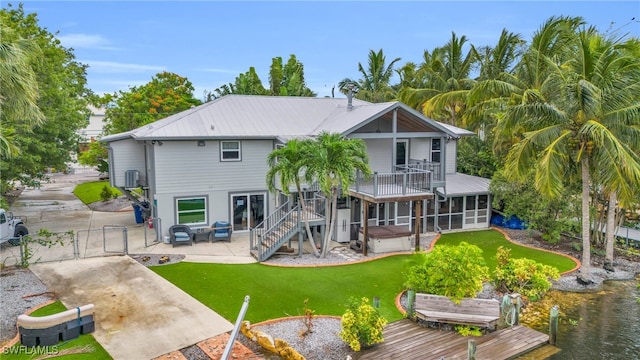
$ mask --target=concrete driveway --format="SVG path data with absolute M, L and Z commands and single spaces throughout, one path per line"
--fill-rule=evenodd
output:
M 31 269 L 51 291 L 55 292 L 66 307 L 71 308 L 91 303 L 95 304 L 95 316 L 96 328 L 94 337 L 109 353 L 115 359 L 150 359 L 194 344 L 232 330 L 234 325 L 219 315 L 167 281 L 128 256 L 115 256 L 33 265 Z
M 150 359 L 194 344 L 232 330 L 233 325 L 210 309 L 128 256 L 105 256 L 103 246 L 122 249 L 122 235 L 117 234 L 104 245 L 102 237 L 103 225 L 116 225 L 126 228 L 129 254 L 187 254 L 186 260 L 201 262 L 241 263 L 256 262 L 249 254 L 248 238 L 234 235 L 232 242 L 203 243 L 173 248 L 170 244 L 154 243 L 155 231 L 142 224 L 136 224 L 133 212 L 94 212 L 71 193 L 78 183 L 98 180 L 97 173 L 70 175 L 54 174 L 49 182 L 36 189 L 26 189 L 11 208 L 15 215 L 26 216 L 30 234 L 36 234 L 39 229 L 47 229 L 54 232 L 74 231 L 78 239 L 80 259 L 76 259 L 74 247 L 69 245 L 37 248 L 34 260 L 39 259 L 39 263 L 30 266 L 32 270 L 51 291 L 55 292 L 66 307 L 71 308 L 91 303 L 95 305 L 96 326 L 95 339 L 116 359 Z M 3 246 L 0 249 L 0 256 L 7 266 L 19 262 L 19 247 Z M 100 235 L 97 240 L 91 236 L 94 232 Z

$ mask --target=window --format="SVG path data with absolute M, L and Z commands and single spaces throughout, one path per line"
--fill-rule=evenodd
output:
M 221 141 L 221 161 L 241 161 L 241 152 L 240 141 Z
M 431 161 L 433 162 L 440 163 L 441 161 L 441 139 L 432 139 L 431 142 Z
M 207 225 L 207 201 L 206 197 L 195 197 L 193 198 L 184 198 L 176 199 L 177 219 L 177 224 L 190 225 Z

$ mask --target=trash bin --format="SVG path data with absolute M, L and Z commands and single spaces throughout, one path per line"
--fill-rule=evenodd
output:
M 143 210 L 139 205 L 135 204 L 133 206 L 135 218 L 137 224 L 141 224 L 144 222 L 143 217 Z

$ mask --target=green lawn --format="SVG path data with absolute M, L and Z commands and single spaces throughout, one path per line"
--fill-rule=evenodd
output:
M 58 353 L 59 355 L 67 353 L 72 355 L 59 356 L 66 359 L 82 360 L 105 359 L 113 359 L 106 351 L 94 338 L 90 333 L 86 335 L 81 335 L 75 339 L 60 343 L 54 346 L 32 348 L 34 347 L 24 347 L 19 343 L 4 352 L 0 358 L 16 360 L 21 359 L 31 359 L 43 356 L 47 354 L 52 355 Z M 49 315 L 67 310 L 61 302 L 57 301 L 56 302 L 35 311 L 30 316 L 44 316 Z
M 109 181 L 94 181 L 92 182 L 87 182 L 79 184 L 76 186 L 73 192 L 84 204 L 88 204 L 102 200 L 100 196 L 102 190 L 105 185 L 109 186 Z M 123 194 L 117 189 L 111 186 L 112 191 L 119 196 Z
M 235 265 L 215 264 L 180 263 L 165 266 L 151 267 L 151 269 L 227 319 L 234 322 L 237 317 L 245 295 L 249 295 L 251 299 L 245 318 L 253 323 L 270 319 L 303 314 L 304 299 L 309 299 L 308 306 L 318 314 L 343 316 L 349 296 L 370 298 L 380 296 L 380 310 L 382 315 L 390 321 L 400 320 L 403 316 L 394 305 L 396 295 L 403 290 L 403 274 L 409 255 L 398 255 L 370 262 L 351 265 L 307 268 L 292 268 L 276 267 L 258 264 Z
M 183 263 L 155 267 L 151 269 L 227 319 L 234 323 L 245 295 L 250 295 L 251 301 L 245 318 L 253 323 L 275 318 L 303 314 L 303 300 L 309 299 L 309 308 L 322 315 L 343 315 L 348 297 L 366 297 L 371 300 L 376 296 L 380 297 L 380 310 L 382 315 L 391 322 L 403 318 L 394 303 L 396 295 L 404 290 L 404 274 L 411 262 L 412 255 L 397 255 L 369 262 L 331 267 L 297 268 L 274 267 L 258 264 L 237 265 L 215 264 Z M 496 250 L 500 245 L 511 248 L 513 257 L 527 257 L 555 267 L 561 272 L 573 269 L 575 263 L 566 257 L 516 245 L 506 240 L 502 234 L 495 230 L 444 234 L 435 246 L 444 246 L 456 244 L 462 241 L 478 245 L 482 249 L 487 263 L 492 272 L 496 265 Z
M 554 254 L 549 252 L 532 249 L 524 246 L 517 245 L 509 241 L 499 232 L 495 230 L 479 230 L 481 231 L 451 233 L 443 235 L 437 242 L 436 246 L 458 245 L 462 241 L 475 245 L 481 248 L 487 265 L 492 273 L 497 265 L 496 251 L 499 246 L 511 249 L 511 256 L 514 258 L 528 258 L 543 264 L 552 266 L 558 269 L 561 273 L 567 271 L 571 270 L 577 265 L 574 261 L 566 257 Z

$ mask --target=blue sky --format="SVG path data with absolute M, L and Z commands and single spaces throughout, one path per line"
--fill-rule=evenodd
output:
M 211 1 L 181 2 L 167 1 L 23 1 L 27 13 L 37 13 L 40 25 L 58 36 L 64 46 L 73 48 L 77 60 L 88 65 L 88 87 L 98 93 L 109 93 L 148 83 L 157 72 L 170 71 L 186 77 L 195 85 L 195 97 L 203 99 L 203 92 L 234 81 L 236 76 L 254 65 L 264 85 L 268 87 L 268 71 L 273 57 L 280 56 L 285 62 L 292 53 L 304 64 L 308 86 L 320 96 L 330 96 L 332 87 L 345 77 L 359 78 L 358 63 L 366 64 L 369 50 L 383 49 L 388 61 L 400 56 L 399 66 L 409 61 L 420 63 L 423 52 L 445 44 L 454 32 L 459 36 L 465 35 L 474 46 L 494 45 L 503 28 L 521 34 L 527 42 L 545 20 L 554 15 L 583 16 L 587 23 L 603 31 L 616 29 L 640 38 L 640 1 L 443 1 L 384 2 L 380 1 L 293 1 L 285 2 Z

